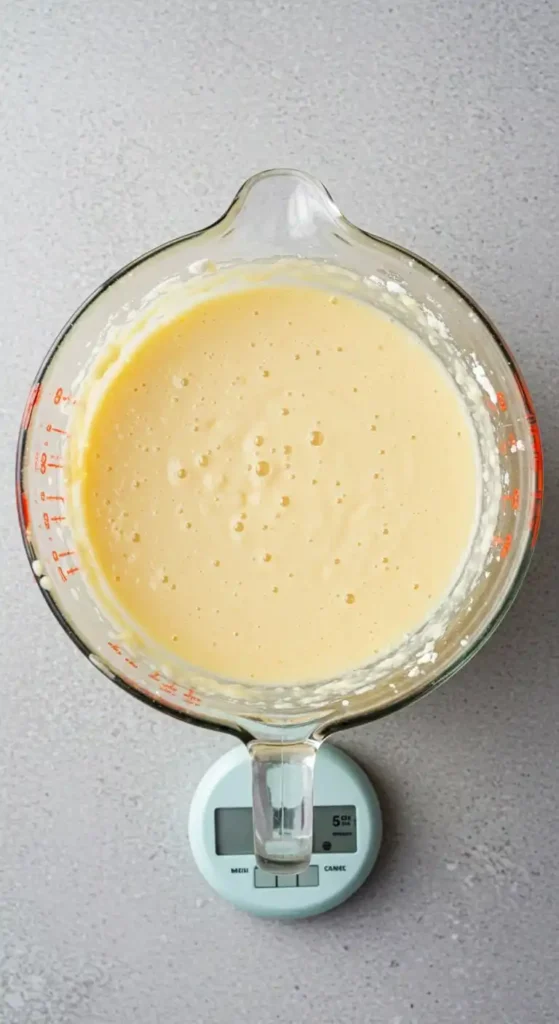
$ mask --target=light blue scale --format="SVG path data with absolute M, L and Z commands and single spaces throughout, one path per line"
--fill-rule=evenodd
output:
M 314 786 L 314 838 L 312 859 L 306 871 L 299 875 L 274 875 L 263 871 L 257 866 L 252 844 L 252 777 L 250 756 L 244 746 L 237 747 L 219 759 L 203 777 L 193 797 L 189 820 L 189 839 L 196 863 L 205 879 L 219 895 L 241 909 L 263 917 L 300 918 L 320 914 L 342 903 L 362 885 L 376 861 L 382 839 L 382 819 L 378 799 L 368 777 L 356 763 L 338 748 L 325 744 L 318 750 Z

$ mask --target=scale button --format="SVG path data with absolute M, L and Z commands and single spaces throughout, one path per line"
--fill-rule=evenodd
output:
M 298 887 L 314 887 L 319 885 L 319 869 L 318 865 L 312 865 L 305 871 L 297 876 L 297 881 Z
M 297 876 L 293 874 L 281 874 L 277 876 L 277 888 L 285 888 L 296 887 L 297 883 Z
M 259 888 L 275 888 L 277 884 L 277 876 L 264 871 L 260 867 L 255 867 L 254 872 L 254 887 Z

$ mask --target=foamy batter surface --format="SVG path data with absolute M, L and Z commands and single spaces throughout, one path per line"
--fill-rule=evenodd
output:
M 302 286 L 264 286 L 207 300 L 155 332 L 133 352 L 101 397 L 89 427 L 82 469 L 81 499 L 86 541 L 113 595 L 135 623 L 156 642 L 194 665 L 230 678 L 293 683 L 330 677 L 367 662 L 421 624 L 444 597 L 466 555 L 476 519 L 478 476 L 475 442 L 463 405 L 450 379 L 431 353 L 404 329 L 365 303 Z

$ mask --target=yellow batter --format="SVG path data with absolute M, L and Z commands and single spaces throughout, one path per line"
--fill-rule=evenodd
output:
M 129 357 L 102 395 L 89 426 L 82 468 L 81 499 L 86 541 L 115 597 L 131 618 L 156 642 L 195 665 L 229 678 L 294 683 L 331 677 L 370 660 L 418 626 L 440 603 L 464 561 L 476 519 L 478 483 L 477 455 L 472 431 L 456 388 L 434 357 L 406 330 L 362 302 L 303 286 L 260 286 L 207 300 L 153 333 Z

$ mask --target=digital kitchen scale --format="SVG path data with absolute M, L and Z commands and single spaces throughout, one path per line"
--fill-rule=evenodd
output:
M 378 798 L 365 772 L 350 757 L 334 746 L 324 744 L 318 751 L 315 771 L 313 853 L 309 867 L 301 874 L 269 874 L 257 865 L 253 849 L 251 757 L 244 746 L 237 747 L 220 758 L 209 770 L 198 785 L 192 801 L 189 820 L 189 839 L 196 863 L 205 879 L 219 895 L 241 909 L 263 917 L 300 918 L 320 914 L 342 903 L 362 885 L 373 867 L 381 845 L 382 821 Z

